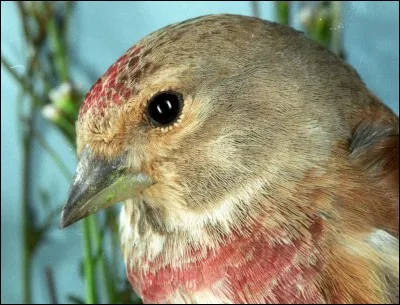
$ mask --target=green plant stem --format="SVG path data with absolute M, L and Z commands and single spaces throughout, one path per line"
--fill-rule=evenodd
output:
M 31 263 L 36 244 L 30 242 L 30 237 L 32 225 L 29 213 L 31 205 L 30 199 L 31 191 L 32 161 L 31 146 L 32 148 L 32 133 L 34 121 L 34 116 L 35 106 L 40 105 L 42 101 L 36 96 L 32 88 L 31 82 L 34 67 L 37 62 L 40 53 L 37 50 L 28 58 L 25 78 L 21 76 L 14 71 L 9 61 L 1 54 L 1 62 L 4 67 L 17 82 L 22 89 L 17 109 L 19 118 L 22 126 L 22 130 L 20 129 L 22 137 L 22 179 L 21 190 L 22 202 L 21 206 L 22 210 L 22 239 L 23 243 L 22 248 L 22 273 L 23 299 L 26 304 L 32 303 L 32 284 Z M 22 105 L 26 93 L 32 98 L 27 105 L 26 115 L 24 117 Z M 24 30 L 27 30 L 26 21 L 24 17 L 24 13 L 22 4 L 18 3 Z M 38 40 L 38 45 L 42 42 Z
M 36 51 L 29 58 L 25 75 L 16 72 L 8 60 L 1 55 L 1 62 L 4 67 L 21 87 L 24 95 L 29 97 L 28 109 L 19 105 L 18 111 L 23 122 L 22 135 L 23 152 L 22 173 L 23 179 L 22 186 L 22 231 L 23 247 L 22 251 L 23 267 L 23 297 L 24 303 L 32 303 L 31 278 L 31 263 L 37 241 L 32 239 L 33 228 L 39 237 L 51 224 L 52 216 L 57 210 L 50 213 L 42 226 L 37 228 L 31 217 L 30 210 L 34 208 L 30 197 L 31 193 L 32 159 L 31 161 L 32 138 L 35 137 L 43 148 L 55 162 L 66 179 L 71 180 L 71 175 L 59 156 L 39 133 L 35 131 L 33 119 L 40 107 L 48 101 L 47 93 L 51 88 L 59 83 L 69 81 L 68 54 L 66 35 L 69 21 L 65 20 L 64 27 L 60 27 L 55 18 L 55 11 L 50 2 L 46 2 L 40 7 L 30 7 L 21 2 L 17 2 L 28 48 Z M 87 303 L 94 304 L 98 302 L 98 295 L 96 289 L 95 265 L 93 240 L 96 244 L 97 249 L 101 249 L 103 239 L 95 218 L 92 216 L 82 221 L 84 260 L 84 273 Z M 105 285 L 110 302 L 118 302 L 115 283 L 113 275 L 107 267 L 105 258 L 101 252 L 99 264 L 104 275 Z M 62 130 L 74 146 L 74 132 L 73 124 L 67 124 L 63 121 L 52 122 Z M 67 4 L 67 19 L 71 16 L 72 2 Z M 43 80 L 43 88 L 32 85 L 38 79 Z M 38 34 L 32 30 L 32 24 L 38 27 Z M 48 43 L 51 51 L 49 55 L 46 48 Z M 55 301 L 55 294 L 51 290 L 51 296 Z M 50 65 L 40 64 L 50 60 Z M 49 277 L 49 287 L 54 285 L 50 283 L 50 272 Z M 52 71 L 46 69 L 49 65 Z M 26 116 L 22 117 L 23 112 Z
M 74 5 L 73 1 L 66 1 L 65 8 L 65 13 L 64 24 L 63 24 L 61 37 L 65 38 L 64 39 L 64 46 L 63 51 L 64 49 L 64 54 L 69 54 L 68 34 L 70 19 L 71 21 L 71 16 L 73 11 L 73 7 Z M 65 56 L 65 63 L 67 67 L 69 62 L 69 57 L 67 56 Z
M 84 269 L 86 289 L 86 302 L 89 304 L 93 304 L 97 303 L 96 287 L 95 280 L 95 268 L 93 258 L 92 243 L 91 245 L 92 236 L 98 232 L 97 227 L 91 225 L 94 216 L 92 215 L 82 221 L 83 231 L 84 259 Z M 48 23 L 48 30 L 51 48 L 52 50 L 54 63 L 60 82 L 67 82 L 69 79 L 69 74 L 67 62 L 66 49 L 63 42 L 60 37 L 58 28 L 56 26 L 55 19 L 51 18 Z M 75 140 L 74 135 L 75 130 L 69 130 L 68 125 L 62 121 L 63 117 L 55 123 L 63 124 L 61 127 L 66 133 L 72 144 Z
M 278 22 L 285 25 L 289 25 L 290 20 L 290 1 L 275 1 L 276 5 L 276 10 Z
M 96 215 L 92 215 L 94 216 L 90 218 L 91 231 L 93 235 L 96 251 L 98 254 L 98 261 L 100 265 L 103 275 L 104 283 L 106 290 L 109 303 L 116 303 L 116 293 L 115 288 L 112 281 L 112 275 L 107 267 L 105 259 L 102 251 L 103 241 L 105 231 L 103 231 L 103 235 L 102 237 L 99 229 Z
M 331 32 L 332 30 L 331 43 L 331 49 L 335 54 L 340 56 L 341 54 L 342 48 L 341 33 L 342 35 L 341 26 L 341 7 L 342 3 L 339 2 L 341 1 L 332 1 L 331 3 L 332 15 L 332 27 Z
M 22 188 L 22 195 L 23 199 L 22 206 L 22 218 L 23 238 L 22 267 L 23 289 L 23 297 L 25 305 L 31 303 L 31 264 L 31 254 L 28 247 L 29 243 L 28 238 L 29 234 L 28 217 L 27 212 L 29 203 L 28 202 L 28 198 L 29 194 L 26 186 L 28 185 L 27 180 L 29 176 L 30 170 L 27 168 L 30 168 L 30 158 L 29 154 L 30 140 L 28 139 L 24 139 L 23 150 L 22 175 L 23 179 Z
M 33 254 L 36 246 L 30 242 L 30 237 L 32 225 L 29 213 L 31 205 L 30 199 L 31 189 L 32 163 L 32 156 L 31 152 L 32 142 L 32 131 L 34 127 L 34 118 L 35 104 L 41 103 L 33 93 L 31 84 L 29 84 L 29 80 L 31 79 L 34 67 L 38 57 L 38 52 L 36 52 L 28 59 L 27 70 L 25 79 L 19 76 L 11 67 L 8 61 L 1 55 L 2 65 L 22 84 L 26 84 L 22 86 L 21 98 L 17 109 L 19 118 L 23 127 L 22 130 L 22 144 L 23 148 L 22 157 L 22 182 L 21 186 L 22 202 L 22 238 L 23 242 L 22 251 L 22 265 L 23 293 L 24 303 L 32 303 L 32 283 L 31 265 Z M 24 97 L 26 93 L 30 94 L 32 99 L 27 104 L 27 111 L 25 117 L 23 114 L 23 109 L 22 105 Z
M 54 279 L 53 271 L 51 267 L 50 266 L 46 266 L 45 271 L 46 279 L 49 292 L 50 302 L 50 304 L 58 304 L 58 300 L 55 286 Z
M 60 36 L 53 17 L 49 20 L 48 25 L 48 29 L 50 44 L 53 54 L 54 63 L 59 76 L 60 82 L 64 82 L 68 81 L 68 69 L 64 47 L 62 41 L 60 40 Z
M 31 285 L 31 263 L 32 253 L 30 247 L 29 237 L 30 229 L 28 217 L 30 194 L 30 185 L 29 180 L 31 176 L 31 131 L 33 107 L 30 103 L 28 106 L 28 118 L 26 119 L 22 118 L 22 113 L 19 114 L 21 120 L 24 125 L 22 131 L 22 174 L 21 172 L 22 179 L 21 190 L 22 202 L 21 206 L 22 210 L 22 233 L 23 237 L 22 252 L 22 268 L 23 290 L 23 299 L 25 304 L 29 304 L 32 300 Z
M 93 215 L 82 220 L 83 241 L 84 255 L 84 269 L 86 289 L 86 304 L 97 304 L 97 299 L 95 289 L 95 276 L 93 260 L 93 256 L 91 242 L 91 234 L 90 222 Z

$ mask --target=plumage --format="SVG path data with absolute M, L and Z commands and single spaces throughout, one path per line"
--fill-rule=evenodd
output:
M 234 15 L 212 15 L 194 19 L 166 27 L 147 36 L 126 52 L 89 91 L 82 105 L 77 125 L 78 154 L 82 160 L 62 218 L 62 227 L 120 200 L 125 200 L 121 215 L 121 245 L 129 279 L 135 291 L 148 303 L 373 303 L 398 302 L 399 263 L 398 234 L 399 211 L 398 202 L 399 137 L 398 118 L 368 89 L 354 70 L 332 53 L 291 28 L 254 18 Z M 157 126 L 149 117 L 149 101 L 160 92 L 178 92 L 184 101 L 179 115 L 170 125 Z

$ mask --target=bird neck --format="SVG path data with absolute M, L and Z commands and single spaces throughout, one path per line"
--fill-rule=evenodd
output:
M 321 256 L 318 249 L 318 244 L 322 230 L 322 222 L 318 218 L 310 226 L 299 238 L 291 238 L 284 229 L 268 230 L 260 224 L 252 226 L 249 230 L 237 231 L 230 235 L 222 238 L 216 247 L 212 248 L 204 247 L 200 248 L 188 247 L 184 256 L 179 258 L 180 264 L 165 264 L 165 253 L 161 254 L 151 261 L 146 261 L 142 264 L 128 267 L 127 271 L 130 282 L 137 293 L 142 297 L 145 302 L 155 303 L 164 302 L 183 302 L 196 303 L 211 302 L 258 303 L 262 302 L 279 303 L 314 303 L 323 301 L 314 279 L 322 267 Z

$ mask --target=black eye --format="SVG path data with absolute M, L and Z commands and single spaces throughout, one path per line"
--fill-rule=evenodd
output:
M 182 95 L 176 92 L 170 91 L 159 93 L 152 97 L 148 105 L 148 115 L 150 119 L 155 125 L 164 126 L 169 125 L 174 122 L 178 119 L 181 113 L 183 102 Z

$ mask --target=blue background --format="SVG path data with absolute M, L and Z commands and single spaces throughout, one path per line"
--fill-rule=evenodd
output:
M 81 68 L 81 62 L 98 78 L 127 49 L 145 35 L 163 26 L 197 16 L 215 13 L 252 14 L 250 2 L 214 2 L 79 2 L 74 10 L 70 39 L 75 58 L 72 68 L 75 81 L 86 91 L 90 88 L 92 80 L 85 78 Z M 343 9 L 344 43 L 348 61 L 354 66 L 368 86 L 375 93 L 398 114 L 399 108 L 399 2 L 346 2 Z M 18 87 L 2 66 L 1 74 L 1 303 L 17 303 L 22 301 L 21 268 L 21 208 L 20 204 L 21 170 L 21 142 L 19 137 L 16 101 Z M 84 286 L 79 276 L 78 261 L 82 252 L 80 226 L 76 225 L 64 231 L 55 230 L 49 242 L 40 247 L 34 259 L 34 277 L 33 298 L 34 302 L 49 302 L 43 270 L 49 263 L 54 269 L 60 301 L 66 302 L 65 296 L 68 292 L 84 296 Z M 1 2 L 1 52 L 9 58 L 15 66 L 16 72 L 23 72 L 27 50 L 24 48 L 22 30 L 14 3 Z M 34 148 L 35 168 L 32 178 L 34 189 L 51 188 L 51 202 L 58 205 L 65 199 L 68 183 L 41 147 L 35 144 Z M 54 128 L 49 128 L 43 123 L 42 133 L 66 162 L 73 173 L 76 162 L 73 150 Z M 261 18 L 275 21 L 273 2 L 261 2 Z M 299 24 L 297 15 L 295 13 L 295 26 Z

